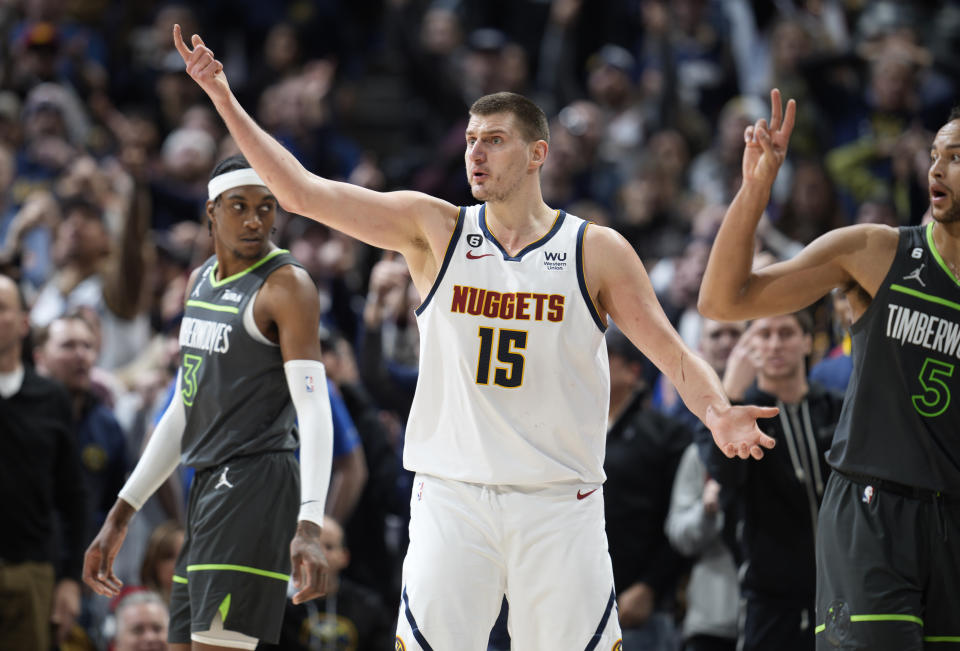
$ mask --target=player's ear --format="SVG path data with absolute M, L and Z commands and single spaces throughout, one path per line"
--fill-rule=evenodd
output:
M 543 165 L 546 159 L 549 147 L 548 143 L 543 140 L 537 140 L 531 144 L 532 149 L 531 154 L 531 161 L 537 168 Z
M 208 218 L 208 233 L 212 235 L 212 226 L 215 221 L 215 212 L 216 200 L 208 200 L 205 205 L 205 212 Z

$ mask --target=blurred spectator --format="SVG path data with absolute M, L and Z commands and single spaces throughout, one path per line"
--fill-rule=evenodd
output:
M 41 289 L 31 311 L 31 322 L 37 326 L 47 325 L 55 318 L 72 309 L 89 306 L 99 318 L 101 345 L 97 366 L 112 369 L 127 363 L 145 346 L 149 336 L 149 325 L 146 313 L 146 286 L 144 269 L 149 258 L 145 244 L 146 223 L 138 202 L 132 200 L 133 186 L 127 187 L 123 214 L 116 215 L 121 224 L 117 243 L 113 242 L 105 221 L 108 215 L 103 206 L 93 203 L 88 193 L 64 199 L 61 206 L 63 218 L 56 231 L 54 243 L 54 259 L 59 268 Z M 119 170 L 116 175 L 123 179 L 129 178 Z M 95 169 L 90 174 L 99 174 Z
M 166 651 L 169 647 L 167 643 L 167 634 L 169 622 L 169 614 L 166 602 L 156 592 L 140 590 L 131 593 L 121 599 L 117 605 L 115 613 L 116 625 L 116 634 L 112 646 L 112 651 Z
M 185 532 L 183 525 L 175 520 L 169 520 L 162 523 L 155 528 L 149 537 L 144 555 L 140 573 L 140 580 L 143 586 L 160 595 L 165 604 L 169 603 L 174 577 L 174 570 L 177 557 L 183 545 Z
M 383 412 L 377 408 L 360 380 L 356 359 L 349 344 L 341 335 L 321 332 L 322 355 L 328 378 L 337 386 L 360 438 L 367 471 L 367 480 L 353 513 L 345 523 L 346 534 L 351 540 L 351 563 L 345 570 L 345 575 L 361 584 L 374 589 L 391 610 L 397 608 L 400 591 L 399 570 L 403 549 L 387 547 L 387 521 L 391 514 L 401 511 L 406 495 L 397 493 L 397 475 L 400 469 L 398 452 L 383 421 Z
M 9 524 L 7 531 L 0 539 L 0 593 L 0 638 L 9 649 L 49 649 L 52 630 L 56 643 L 63 641 L 70 632 L 80 612 L 81 602 L 80 578 L 86 519 L 85 493 L 74 433 L 69 399 L 59 384 L 41 377 L 22 361 L 23 343 L 29 332 L 26 309 L 16 285 L 8 276 L 0 276 L 0 420 L 3 424 L 2 451 L 0 459 L 0 518 Z
M 125 436 L 111 409 L 99 395 L 91 373 L 96 356 L 96 336 L 92 326 L 80 313 L 70 313 L 52 320 L 47 326 L 38 328 L 34 334 L 34 353 L 38 372 L 61 383 L 68 390 L 72 403 L 72 418 L 83 468 L 89 519 L 85 533 L 89 540 L 99 528 L 117 493 L 122 486 L 129 468 Z
M 394 639 L 395 623 L 391 612 L 386 609 L 376 593 L 342 576 L 341 572 L 350 564 L 350 552 L 346 543 L 343 530 L 337 521 L 328 516 L 324 518 L 321 540 L 328 565 L 327 578 L 327 592 L 324 597 L 297 605 L 288 600 L 279 645 L 272 645 L 261 642 L 257 648 L 261 650 L 280 649 L 287 651 L 334 648 L 346 651 L 378 651 L 389 648 Z
M 150 227 L 157 230 L 168 230 L 173 224 L 186 220 L 201 220 L 207 196 L 206 185 L 217 152 L 215 140 L 208 132 L 195 128 L 180 128 L 169 134 L 162 144 L 162 167 L 150 183 L 151 205 Z
M 737 646 L 737 627 L 739 607 L 739 595 L 737 571 L 732 554 L 721 537 L 725 515 L 721 509 L 719 499 L 720 485 L 708 475 L 695 443 L 687 447 L 679 463 L 673 487 L 670 507 L 665 526 L 666 536 L 677 551 L 694 559 L 686 589 L 686 608 L 682 629 L 685 651 L 735 651 Z
M 686 427 L 649 408 L 642 376 L 644 357 L 618 329 L 611 327 L 606 335 L 610 367 L 610 412 L 604 468 L 607 478 L 604 488 L 605 516 L 615 583 L 624 649 L 674 649 L 676 634 L 673 612 L 678 581 L 683 570 L 683 563 L 666 538 L 664 528 L 675 473 L 682 453 L 691 441 L 691 433 Z
M 825 168 L 817 160 L 800 160 L 794 165 L 789 194 L 774 225 L 785 237 L 804 245 L 827 231 L 848 224 L 839 204 L 833 183 Z
M 808 651 L 814 649 L 815 539 L 818 512 L 829 471 L 825 458 L 840 412 L 842 396 L 807 382 L 805 359 L 812 349 L 811 322 L 808 313 L 799 313 L 755 320 L 740 339 L 729 358 L 723 385 L 732 401 L 761 405 L 776 405 L 781 411 L 777 418 L 761 421 L 759 425 L 778 445 L 752 464 L 740 459 L 729 459 L 711 444 L 707 462 L 708 473 L 719 482 L 727 519 L 733 519 L 739 532 L 736 551 L 742 562 L 740 586 L 746 609 L 741 620 L 738 649 L 759 650 Z M 744 378 L 755 379 L 755 383 L 744 390 Z M 706 440 L 709 436 L 701 430 L 698 440 Z
M 597 201 L 608 208 L 612 207 L 621 181 L 616 165 L 600 158 L 600 148 L 604 127 L 604 119 L 600 109 L 593 101 L 578 100 L 563 108 L 550 126 L 551 140 L 551 154 L 543 166 L 544 186 L 544 200 L 554 208 L 565 208 L 573 202 L 586 199 Z

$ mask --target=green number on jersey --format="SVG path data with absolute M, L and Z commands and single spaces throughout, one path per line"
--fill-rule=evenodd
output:
M 198 382 L 197 373 L 203 360 L 200 356 L 189 354 L 185 354 L 183 360 L 182 369 L 183 367 L 183 385 L 181 391 L 182 397 L 185 405 L 192 406 L 198 389 Z
M 911 396 L 915 409 L 922 415 L 928 417 L 938 416 L 944 412 L 950 404 L 951 396 L 949 387 L 942 377 L 952 377 L 954 372 L 954 365 L 939 361 L 931 358 L 927 358 L 920 372 L 919 381 L 925 392 Z

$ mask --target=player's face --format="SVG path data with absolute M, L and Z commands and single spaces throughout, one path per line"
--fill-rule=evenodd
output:
M 769 379 L 785 379 L 803 372 L 804 358 L 810 353 L 812 345 L 811 337 L 804 333 L 797 319 L 790 315 L 759 319 L 756 337 L 756 343 L 761 363 L 759 373 Z
M 228 189 L 214 202 L 208 202 L 208 211 L 213 223 L 213 232 L 218 243 L 240 260 L 258 260 L 266 254 L 269 248 L 269 237 L 276 217 L 277 200 L 265 186 L 249 185 Z
M 515 123 L 516 118 L 510 113 L 497 113 L 483 116 L 471 115 L 465 134 L 466 139 L 465 162 L 467 177 L 474 198 L 480 201 L 503 201 L 510 197 L 525 179 L 531 160 L 531 144 L 525 141 Z
M 928 173 L 928 178 L 932 219 L 942 223 L 950 223 L 960 221 L 960 120 L 953 120 L 942 127 L 935 138 L 931 147 L 931 162 Z

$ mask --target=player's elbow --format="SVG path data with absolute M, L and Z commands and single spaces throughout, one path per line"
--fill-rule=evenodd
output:
M 722 301 L 717 301 L 715 297 L 710 292 L 705 292 L 701 289 L 698 296 L 697 309 L 702 316 L 716 321 L 720 321 L 729 318 L 725 309 Z

